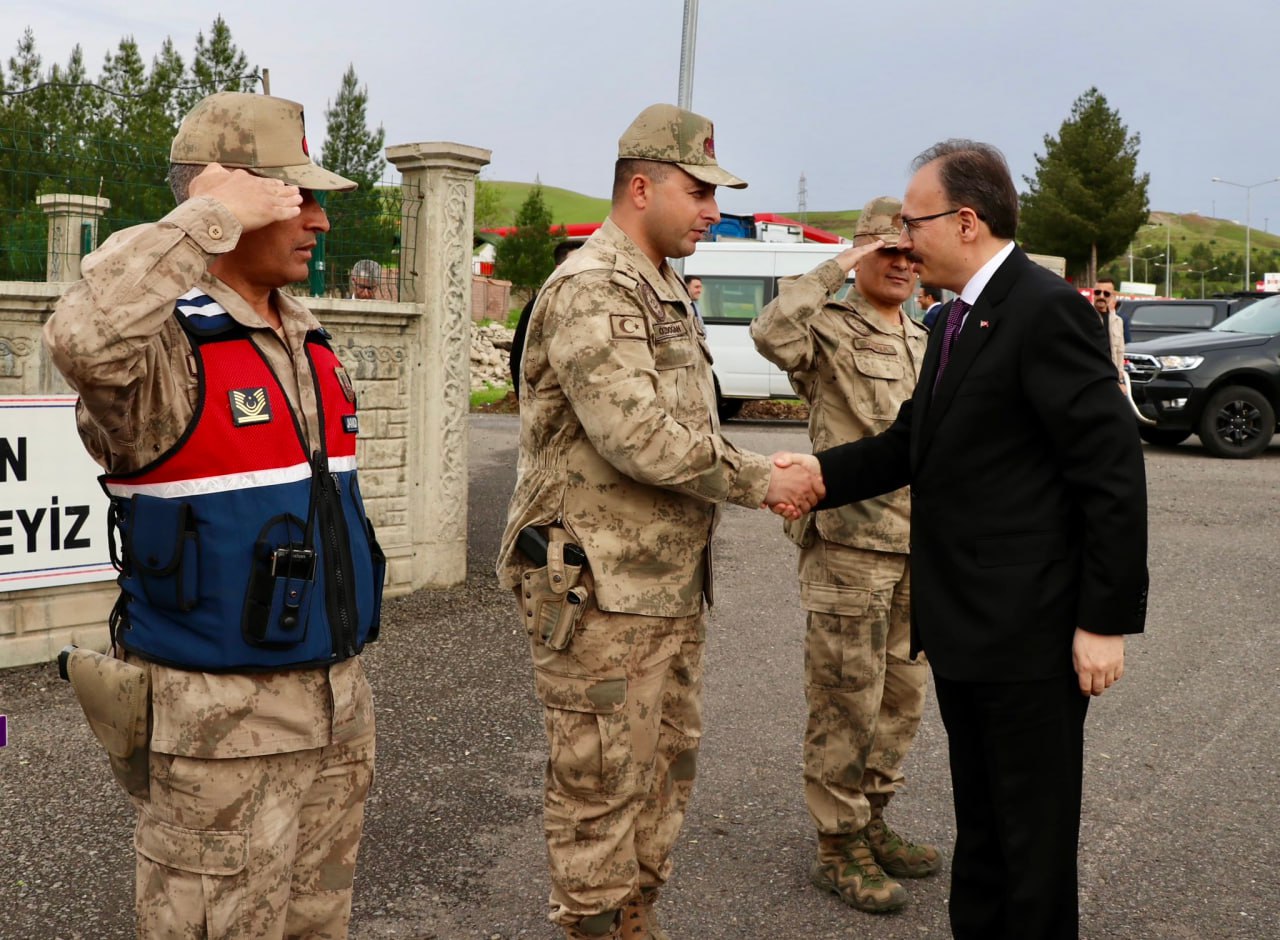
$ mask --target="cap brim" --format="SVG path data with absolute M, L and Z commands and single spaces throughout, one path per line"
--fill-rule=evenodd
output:
M 861 237 L 866 237 L 872 240 L 879 240 L 883 241 L 886 248 L 892 248 L 897 246 L 901 238 L 901 231 L 893 234 L 873 233 L 861 233 L 855 232 L 854 239 Z
M 252 167 L 251 172 L 261 176 L 277 179 L 304 189 L 323 191 L 350 191 L 358 188 L 358 184 L 312 163 L 281 167 Z
M 696 179 L 706 183 L 738 189 L 742 189 L 748 186 L 747 182 L 729 173 L 717 165 L 704 165 L 677 163 L 676 165 Z

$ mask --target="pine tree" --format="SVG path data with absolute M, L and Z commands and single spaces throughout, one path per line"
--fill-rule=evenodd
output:
M 234 44 L 229 27 L 220 13 L 213 22 L 208 41 L 202 31 L 197 34 L 196 47 L 190 70 L 190 86 L 179 93 L 179 112 L 184 115 L 197 102 L 208 95 L 220 91 L 254 92 L 257 84 L 256 68 L 251 70 L 246 55 Z
M 496 256 L 496 275 L 512 282 L 513 286 L 522 291 L 535 291 L 554 269 L 554 247 L 563 238 L 552 232 L 553 220 L 550 211 L 546 206 L 540 181 L 536 181 L 518 211 L 515 222 L 515 229 L 498 244 Z
M 1147 221 L 1149 213 L 1147 193 L 1150 174 L 1136 172 L 1140 135 L 1130 134 L 1117 112 L 1109 108 L 1105 97 L 1092 87 L 1075 101 L 1070 117 L 1061 124 L 1058 137 L 1044 136 L 1045 154 L 1036 156 L 1037 168 L 1035 178 L 1023 177 L 1030 189 L 1022 195 L 1019 239 L 1029 251 L 1065 256 L 1069 271 L 1078 273 L 1091 282 L 1099 262 L 1106 263 L 1124 252 L 1141 225 Z
M 385 135 L 382 125 L 371 131 L 368 125 L 368 87 L 360 85 L 353 65 L 349 65 L 342 78 L 337 96 L 325 107 L 326 132 L 319 163 L 326 168 L 356 182 L 360 188 L 352 192 L 330 194 L 326 206 L 332 228 L 326 240 L 326 264 L 330 286 L 341 289 L 345 286 L 351 266 L 357 261 L 366 258 L 385 264 L 394 261 L 399 211 L 388 212 L 379 186 L 386 164 L 383 154 Z
M 3 96 L 4 106 L 0 114 L 0 216 L 5 220 L 5 232 L 0 241 L 0 279 L 39 279 L 44 277 L 46 221 L 34 201 L 56 169 L 48 151 L 48 128 L 40 99 L 48 88 L 28 93 Z M 3 88 L 10 92 L 33 88 L 42 81 L 41 58 L 36 50 L 35 33 L 28 27 L 18 41 L 15 54 L 8 59 L 8 76 Z

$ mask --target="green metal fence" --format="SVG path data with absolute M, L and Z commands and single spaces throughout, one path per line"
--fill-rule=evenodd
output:
M 41 281 L 48 279 L 49 221 L 37 198 L 56 193 L 109 199 L 110 206 L 97 224 L 96 239 L 87 227 L 80 236 L 95 247 L 113 233 L 138 223 L 157 220 L 171 210 L 175 202 L 164 179 L 169 166 L 167 149 L 73 134 L 56 134 L 0 126 L 0 280 Z M 352 192 L 324 194 L 331 230 L 314 256 L 312 278 L 295 290 L 332 296 L 350 296 L 349 270 L 360 260 L 374 260 L 382 269 L 377 297 L 399 299 L 400 253 L 410 258 L 413 245 L 401 242 L 412 239 L 421 196 L 407 193 L 397 179 L 388 179 L 373 187 Z

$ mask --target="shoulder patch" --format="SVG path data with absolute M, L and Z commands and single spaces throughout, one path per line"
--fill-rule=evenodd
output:
M 648 332 L 645 318 L 637 314 L 610 314 L 611 335 L 614 340 L 638 340 L 647 342 Z
M 634 291 L 638 283 L 637 279 L 624 270 L 615 269 L 612 274 L 610 279 L 613 284 L 620 286 L 629 291 Z
M 655 320 L 662 321 L 666 319 L 666 312 L 655 290 L 648 282 L 643 282 L 640 287 L 640 293 L 646 307 Z

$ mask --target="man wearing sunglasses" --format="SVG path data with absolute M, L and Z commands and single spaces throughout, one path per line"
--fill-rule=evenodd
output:
M 1107 331 L 1110 356 L 1123 382 L 1124 368 L 1124 347 L 1125 343 L 1123 323 L 1116 311 L 1117 297 L 1114 281 L 1106 277 L 1097 279 L 1093 288 L 1093 306 L 1100 316 Z

